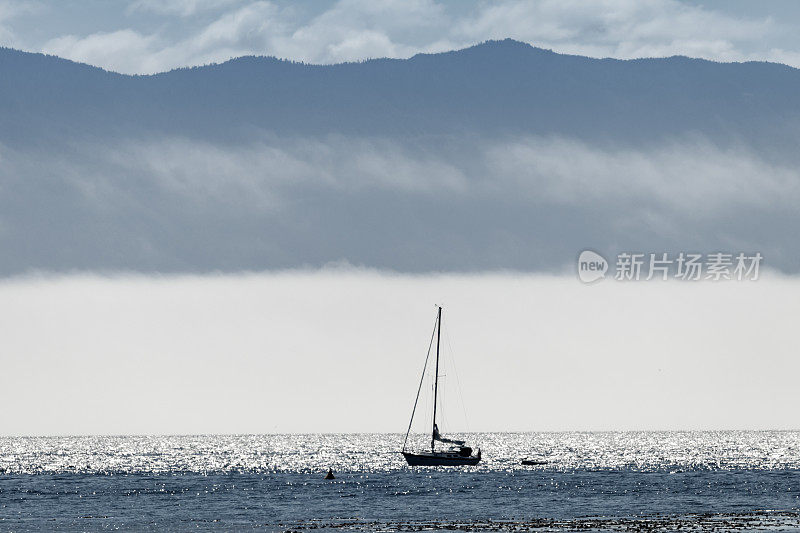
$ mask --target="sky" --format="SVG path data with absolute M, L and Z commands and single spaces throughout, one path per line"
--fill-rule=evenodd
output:
M 43 52 L 121 72 L 145 74 L 221 61 L 244 55 L 265 55 L 313 63 L 333 63 L 379 57 L 406 58 L 418 53 L 437 52 L 461 48 L 489 39 L 511 38 L 555 51 L 596 57 L 630 58 L 681 55 L 724 61 L 766 60 L 800 67 L 800 36 L 796 30 L 800 15 L 800 5 L 790 0 L 755 3 L 740 1 L 616 0 L 585 2 L 574 0 L 500 0 L 496 2 L 415 0 L 333 0 L 310 2 L 231 0 L 74 0 L 54 1 L 32 0 L 1 0 L 0 5 L 0 45 L 28 51 Z
M 649 235 L 646 228 L 658 228 L 666 242 L 695 244 L 704 251 L 752 252 L 769 243 L 783 272 L 798 271 L 790 238 L 800 194 L 797 164 L 752 149 L 686 134 L 638 147 L 549 135 L 447 137 L 452 146 L 419 140 L 420 151 L 391 139 L 349 135 L 281 137 L 262 132 L 243 143 L 124 132 L 117 138 L 71 138 L 58 145 L 26 144 L 8 132 L 0 148 L 0 234 L 44 257 L 57 248 L 73 266 L 84 251 L 69 241 L 78 233 L 109 253 L 113 268 L 66 268 L 37 272 L 0 255 L 0 362 L 3 378 L 0 401 L 0 435 L 330 432 L 404 432 L 438 303 L 445 305 L 448 345 L 457 364 L 468 424 L 453 416 L 448 430 L 800 429 L 796 323 L 800 277 L 772 271 L 756 282 L 580 283 L 570 263 L 538 270 L 530 263 L 538 249 L 520 250 L 512 230 L 561 242 L 566 257 L 613 235 Z M 685 55 L 723 61 L 767 60 L 800 67 L 800 5 L 796 2 L 685 2 L 657 0 L 447 2 L 346 0 L 308 3 L 227 0 L 33 1 L 0 0 L 0 46 L 55 55 L 124 73 L 146 74 L 255 54 L 323 64 L 457 49 L 489 39 L 511 38 L 564 53 L 621 58 Z M 323 243 L 339 265 L 304 257 L 287 262 L 313 266 L 249 271 L 240 263 L 222 273 L 191 261 L 204 241 L 211 255 L 250 254 L 255 234 L 277 250 L 281 238 L 297 244 L 276 219 Z M 486 238 L 485 254 L 515 259 L 531 268 L 460 268 L 458 256 L 442 270 L 404 268 L 441 252 L 437 239 L 414 238 L 413 224 L 462 220 L 448 245 L 456 252 L 476 248 L 457 237 Z M 423 247 L 388 246 L 398 271 L 363 268 L 380 245 L 375 236 L 395 231 Z M 186 252 L 168 273 L 136 266 L 126 253 L 145 263 L 165 250 Z M 352 225 L 315 226 L 312 215 L 328 207 Z M 408 216 L 409 198 L 429 200 L 422 208 L 431 218 Z M 455 198 L 460 219 L 440 211 L 439 197 Z M 354 243 L 367 259 L 348 264 L 347 246 Z M 532 216 L 560 222 L 541 229 Z M 365 224 L 363 206 L 373 207 Z

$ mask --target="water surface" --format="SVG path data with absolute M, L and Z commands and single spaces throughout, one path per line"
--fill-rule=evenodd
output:
M 630 432 L 622 433 L 484 433 L 465 436 L 482 447 L 484 461 L 477 467 L 408 469 L 398 452 L 402 435 L 277 435 L 134 437 L 24 437 L 0 439 L 0 528 L 7 530 L 100 529 L 156 530 L 161 529 L 302 529 L 419 530 L 431 527 L 449 530 L 503 530 L 625 529 L 646 519 L 649 529 L 761 529 L 800 530 L 800 432 Z M 548 460 L 546 465 L 529 467 L 519 464 L 525 456 Z M 334 482 L 322 479 L 329 466 L 337 473 Z

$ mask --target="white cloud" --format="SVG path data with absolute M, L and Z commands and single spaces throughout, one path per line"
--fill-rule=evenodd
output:
M 433 303 L 445 303 L 445 361 L 455 358 L 470 430 L 542 430 L 788 428 L 796 421 L 798 359 L 794 352 L 797 278 L 762 279 L 756 282 L 693 283 L 622 283 L 606 280 L 588 288 L 575 278 L 508 274 L 414 276 L 341 269 L 216 276 L 144 277 L 99 277 L 94 275 L 11 279 L 0 282 L 0 328 L 6 377 L 0 391 L 0 402 L 16 407 L 0 411 L 0 431 L 5 434 L 127 434 L 311 432 L 402 432 L 407 424 L 434 317 Z M 459 404 L 445 402 L 445 419 L 453 430 L 465 430 Z
M 251 44 L 263 44 L 263 37 L 276 29 L 271 23 L 278 13 L 278 9 L 269 2 L 259 1 L 225 14 L 206 27 L 200 34 L 187 41 L 191 45 L 192 51 L 196 53 L 202 51 L 216 48 L 220 46 L 234 46 L 241 42 L 251 41 Z
M 112 32 L 98 32 L 85 37 L 80 37 L 73 35 L 60 36 L 49 41 L 43 45 L 43 51 L 51 54 L 94 65 L 101 66 L 106 69 L 121 72 L 136 72 L 144 66 L 143 62 L 152 62 L 152 54 L 158 39 L 155 35 L 144 35 L 129 29 L 125 29 Z
M 768 163 L 744 147 L 722 149 L 702 139 L 690 139 L 639 149 L 600 147 L 569 139 L 532 137 L 489 147 L 486 154 L 486 167 L 492 169 L 495 175 L 504 177 L 503 186 L 512 182 L 517 193 L 527 192 L 531 197 L 569 204 L 590 204 L 594 202 L 647 202 L 651 207 L 654 203 L 675 212 L 696 217 L 715 216 L 722 211 L 735 211 L 744 205 L 764 209 L 774 206 L 787 206 L 800 200 L 800 173 L 793 167 Z
M 541 0 L 534 2 L 511 0 L 484 4 L 456 13 L 431 0 L 372 2 L 361 0 L 340 0 L 309 20 L 302 19 L 300 6 L 283 7 L 264 0 L 241 2 L 182 0 L 164 4 L 138 0 L 129 5 L 129 12 L 153 11 L 166 20 L 180 16 L 183 32 L 172 32 L 167 25 L 158 31 L 130 28 L 81 36 L 69 34 L 49 40 L 40 49 L 72 59 L 130 73 L 150 73 L 174 68 L 223 61 L 239 55 L 269 55 L 315 63 L 333 63 L 379 57 L 406 58 L 420 52 L 434 52 L 463 47 L 489 39 L 513 38 L 557 51 L 599 57 L 627 58 L 680 55 L 727 61 L 758 59 L 776 60 L 799 66 L 795 51 L 767 44 L 772 36 L 786 31 L 779 22 L 769 18 L 744 19 L 674 0 L 606 0 L 599 2 Z M 205 16 L 195 24 L 186 21 L 187 17 L 202 12 Z
M 203 199 L 212 197 L 261 208 L 276 208 L 300 186 L 337 192 L 385 190 L 424 195 L 448 194 L 463 197 L 490 197 L 512 193 L 517 200 L 531 203 L 582 206 L 620 204 L 656 206 L 682 216 L 705 218 L 732 212 L 745 206 L 766 210 L 800 204 L 800 170 L 768 162 L 743 147 L 720 148 L 701 138 L 690 138 L 638 149 L 594 145 L 577 140 L 554 137 L 527 137 L 491 141 L 483 139 L 461 147 L 469 156 L 424 151 L 387 139 L 332 136 L 324 138 L 279 139 L 270 137 L 245 145 L 225 146 L 179 138 L 166 138 L 150 141 L 129 141 L 106 145 L 100 152 L 98 168 L 105 169 L 109 163 L 121 171 L 108 174 L 142 176 L 172 193 Z M 77 176 L 106 182 L 107 178 L 92 172 L 76 172 Z M 96 146 L 76 148 L 89 160 L 98 151 Z M 69 162 L 59 160 L 57 166 L 70 166 Z
M 590 245 L 581 239 L 601 239 L 594 245 L 613 246 L 646 229 L 644 242 L 731 248 L 766 251 L 775 267 L 795 271 L 786 225 L 793 223 L 795 208 L 800 202 L 800 170 L 769 162 L 740 147 L 723 149 L 697 138 L 637 150 L 593 145 L 569 139 L 533 137 L 466 143 L 455 154 L 444 150 L 424 150 L 385 139 L 337 137 L 282 139 L 268 137 L 243 145 L 222 145 L 179 138 L 76 145 L 59 154 L 24 153 L 0 146 L 0 183 L 13 205 L 39 205 L 40 199 L 52 197 L 51 185 L 41 176 L 59 176 L 60 192 L 51 209 L 65 220 L 113 219 L 116 213 L 127 213 L 125 220 L 155 221 L 155 216 L 171 229 L 174 238 L 192 240 L 194 246 L 211 246 L 217 241 L 194 233 L 186 220 L 248 221 L 245 230 L 225 243 L 246 249 L 252 240 L 263 241 L 254 225 L 276 223 L 305 228 L 307 210 L 326 213 L 315 219 L 322 233 L 342 233 L 352 226 L 352 208 L 361 204 L 385 206 L 386 214 L 374 231 L 387 239 L 379 251 L 366 244 L 340 242 L 341 255 L 337 257 L 323 239 L 307 234 L 303 245 L 272 244 L 262 260 L 269 266 L 276 256 L 296 263 L 344 258 L 369 264 L 402 264 L 396 268 L 429 269 L 433 263 L 421 257 L 413 268 L 387 251 L 396 245 L 408 250 L 408 257 L 429 254 L 426 243 L 387 230 L 393 217 L 409 217 L 405 204 L 430 205 L 452 211 L 451 222 L 452 261 L 469 271 L 479 264 L 508 264 L 503 249 L 482 252 L 479 260 L 472 255 L 484 237 L 472 235 L 477 220 L 483 232 L 502 232 L 510 241 L 530 242 L 531 230 L 498 217 L 497 208 L 544 214 L 548 227 L 583 220 L 596 220 L 594 230 L 542 236 L 539 245 L 543 254 L 562 249 L 567 240 L 575 246 Z M 134 269 L 174 262 L 173 252 L 145 229 L 127 223 L 146 252 L 120 251 Z M 19 215 L 6 212 L 0 219 L 4 237 L 14 243 L 20 236 Z M 82 262 L 89 264 L 109 254 L 109 248 L 98 249 L 93 240 L 80 240 Z M 527 269 L 557 268 L 563 259 L 557 256 L 515 261 Z M 405 228 L 435 220 L 432 214 L 399 222 Z M 253 260 L 236 252 L 227 259 L 233 265 Z M 154 215 L 153 206 L 175 206 Z M 204 269 L 195 257 L 187 267 Z
M 133 0 L 126 9 L 127 13 L 142 12 L 151 12 L 164 15 L 176 14 L 183 17 L 191 16 L 203 12 L 229 7 L 241 2 L 241 0 Z
M 4 203 L 0 223 L 8 257 L 5 274 L 41 267 L 62 271 L 74 268 L 128 268 L 144 271 L 198 271 L 316 265 L 337 259 L 413 272 L 441 269 L 463 271 L 500 267 L 552 272 L 584 246 L 602 250 L 663 248 L 763 252 L 772 266 L 791 273 L 797 270 L 791 227 L 797 223 L 797 206 L 800 201 L 800 171 L 791 166 L 770 162 L 742 148 L 720 148 L 696 138 L 636 150 L 556 138 L 476 139 L 419 146 L 379 138 L 264 138 L 245 144 L 224 145 L 179 138 L 73 144 L 68 150 L 34 154 L 0 146 L 0 180 Z M 439 227 L 442 243 L 432 241 L 431 227 Z M 48 217 L 31 219 L 29 212 L 47 211 Z M 31 250 L 27 242 L 45 243 Z
M 768 17 L 757 19 L 743 19 L 734 17 L 696 5 L 691 5 L 675 0 L 647 0 L 643 1 L 609 0 L 594 2 L 543 0 L 532 2 L 510 0 L 505 2 L 486 4 L 475 17 L 460 20 L 454 33 L 464 41 L 509 37 L 556 51 L 594 57 L 610 57 L 624 59 L 681 55 L 724 61 L 738 61 L 754 59 L 772 59 L 776 58 L 765 50 L 753 53 L 752 48 L 778 31 L 778 25 Z
M 330 9 L 303 26 L 297 28 L 289 35 L 277 42 L 274 56 L 296 58 L 315 63 L 331 63 L 381 57 L 410 57 L 421 50 L 420 44 L 412 42 L 427 30 L 437 35 L 444 33 L 449 21 L 445 16 L 442 7 L 430 0 L 375 2 L 360 0 L 340 0 Z
M 767 53 L 762 55 L 752 54 L 750 55 L 750 59 L 755 60 L 762 60 L 780 63 L 800 68 L 800 50 L 787 50 L 780 48 L 772 48 Z
M 35 14 L 43 11 L 43 7 L 39 1 L 33 0 L 26 1 L 16 0 L 0 0 L 0 46 L 14 47 L 19 46 L 17 33 L 13 29 L 15 18 L 21 15 L 26 15 Z
M 179 138 L 163 138 L 152 141 L 131 141 L 109 144 L 99 151 L 96 145 L 73 147 L 82 167 L 71 174 L 71 180 L 83 190 L 103 201 L 112 202 L 120 184 L 129 183 L 128 177 L 135 176 L 148 181 L 156 188 L 203 202 L 211 198 L 243 207 L 258 209 L 277 209 L 292 191 L 302 187 L 335 192 L 352 192 L 372 189 L 432 195 L 437 192 L 466 193 L 470 178 L 465 170 L 446 158 L 417 153 L 391 140 L 354 138 L 333 136 L 323 139 L 305 139 L 281 140 L 273 138 L 238 146 L 225 146 Z M 51 164 L 64 170 L 74 166 L 76 161 L 57 158 Z M 15 159 L 19 164 L 27 157 L 17 152 Z

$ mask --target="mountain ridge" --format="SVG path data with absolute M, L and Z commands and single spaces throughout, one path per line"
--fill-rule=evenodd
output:
M 213 62 L 200 65 L 185 66 L 147 74 L 131 74 L 123 73 L 92 64 L 42 52 L 34 52 L 0 45 L 0 54 L 6 53 L 19 54 L 26 56 L 37 56 L 51 60 L 55 59 L 69 64 L 87 67 L 118 76 L 135 78 L 140 77 L 153 77 L 188 70 L 199 70 L 221 66 L 243 60 L 256 60 L 260 62 L 275 62 L 308 67 L 331 67 L 345 65 L 361 65 L 367 63 L 388 61 L 397 62 L 418 60 L 422 58 L 465 53 L 478 49 L 491 48 L 500 45 L 504 47 L 511 46 L 564 57 L 569 57 L 600 61 L 629 62 L 683 59 L 721 65 L 738 65 L 759 64 L 779 66 L 792 70 L 799 70 L 795 67 L 774 61 L 753 60 L 739 61 L 725 61 L 682 55 L 628 58 L 594 57 L 554 51 L 510 38 L 492 39 L 461 48 L 439 52 L 420 52 L 408 58 L 375 57 L 356 61 L 348 61 L 337 63 L 312 63 L 269 55 L 248 54 L 232 57 L 222 62 Z
M 796 95 L 800 93 L 800 70 L 772 63 L 719 63 L 682 57 L 632 60 L 598 59 L 559 54 L 507 39 L 440 54 L 419 54 L 409 59 L 381 59 L 333 65 L 309 65 L 272 58 L 244 57 L 222 63 L 145 76 L 124 75 L 50 56 L 20 52 L 0 52 L 0 142 L 12 143 L 49 137 L 56 143 L 59 136 L 182 136 L 217 141 L 234 141 L 249 138 L 256 129 L 283 135 L 321 135 L 334 134 L 411 137 L 421 134 L 447 135 L 468 132 L 477 135 L 515 134 L 571 136 L 591 141 L 605 139 L 636 144 L 693 132 L 727 144 L 742 139 L 766 147 L 784 142 L 787 132 L 797 139 L 795 124 L 800 118 Z

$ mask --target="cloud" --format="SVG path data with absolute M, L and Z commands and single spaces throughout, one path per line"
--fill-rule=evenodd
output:
M 624 283 L 606 280 L 589 287 L 570 277 L 500 274 L 411 276 L 367 270 L 324 270 L 199 276 L 81 276 L 17 278 L 0 282 L 0 328 L 5 368 L 13 369 L 0 389 L 0 402 L 17 407 L 0 411 L 0 430 L 5 435 L 332 432 L 402 432 L 407 424 L 434 317 L 434 303 L 445 303 L 443 354 L 446 370 L 455 362 L 469 426 L 464 421 L 452 379 L 444 379 L 446 429 L 479 431 L 788 428 L 793 422 L 799 395 L 795 382 L 800 363 L 794 351 L 797 278 L 764 279 L 754 282 L 696 283 Z M 549 405 L 531 418 L 531 406 Z M 549 376 L 530 387 L 532 376 Z
M 182 17 L 188 17 L 203 12 L 223 9 L 241 3 L 240 0 L 133 0 L 126 8 L 126 13 L 145 12 L 150 12 L 162 15 L 178 15 Z
M 257 54 L 257 50 L 273 49 L 271 42 L 276 37 L 284 34 L 290 29 L 280 15 L 286 10 L 279 10 L 274 4 L 264 1 L 256 1 L 219 14 L 213 21 L 181 40 L 175 41 L 168 36 L 160 33 L 142 33 L 128 29 L 108 33 L 100 32 L 81 37 L 70 35 L 59 37 L 46 42 L 41 49 L 45 52 L 88 64 L 99 65 L 114 71 L 125 73 L 154 73 L 181 67 L 223 62 L 235 57 Z
M 767 37 L 774 28 L 774 22 L 769 19 L 740 19 L 698 6 L 671 0 L 649 0 L 638 2 L 619 0 L 607 0 L 589 3 L 570 0 L 565 1 L 543 0 L 536 2 L 508 1 L 495 4 L 486 4 L 475 17 L 461 20 L 454 34 L 467 39 L 497 39 L 509 37 L 564 52 L 595 57 L 613 57 L 622 59 L 682 55 L 726 61 L 745 59 L 747 55 L 739 46 L 743 43 L 751 43 Z
M 298 188 L 312 188 L 333 193 L 343 193 L 382 189 L 393 192 L 427 194 L 440 192 L 463 193 L 470 183 L 465 169 L 444 158 L 420 153 L 389 139 L 371 139 L 334 136 L 322 139 L 306 138 L 282 140 L 267 135 L 263 140 L 246 145 L 225 146 L 182 138 L 163 138 L 152 141 L 129 141 L 107 145 L 98 160 L 91 161 L 96 148 L 82 145 L 76 147 L 77 157 L 97 169 L 115 168 L 114 172 L 104 173 L 88 172 L 79 174 L 91 180 L 106 182 L 108 194 L 113 195 L 115 176 L 140 176 L 162 190 L 203 201 L 212 198 L 258 209 L 276 207 Z M 59 164 L 71 164 L 59 159 Z
M 754 208 L 789 207 L 800 202 L 800 172 L 793 166 L 770 163 L 743 147 L 720 148 L 701 138 L 691 138 L 639 149 L 602 146 L 567 138 L 529 136 L 513 139 L 473 141 L 461 149 L 473 154 L 463 160 L 450 153 L 435 154 L 390 139 L 332 136 L 320 139 L 304 138 L 285 140 L 270 138 L 244 146 L 225 147 L 201 141 L 167 138 L 146 142 L 130 142 L 109 146 L 104 152 L 114 165 L 152 177 L 155 183 L 185 195 L 215 196 L 239 189 L 242 202 L 256 201 L 264 195 L 299 187 L 319 187 L 335 191 L 351 192 L 374 189 L 426 195 L 444 194 L 467 197 L 505 194 L 512 190 L 517 198 L 534 203 L 590 205 L 600 202 L 631 203 L 643 202 L 686 215 L 708 216 L 749 206 Z
M 28 15 L 40 13 L 44 10 L 40 2 L 36 1 L 3 0 L 0 4 L 0 46 L 5 46 L 10 47 L 19 46 L 17 33 L 13 28 L 15 24 L 14 19 L 23 15 Z
M 558 272 L 587 246 L 600 252 L 697 250 L 762 251 L 768 265 L 794 273 L 798 266 L 793 234 L 786 229 L 798 224 L 796 206 L 800 200 L 800 174 L 794 166 L 769 161 L 741 147 L 721 148 L 695 137 L 638 149 L 597 145 L 565 138 L 525 137 L 500 139 L 426 140 L 425 146 L 386 139 L 336 136 L 321 138 L 279 138 L 266 135 L 245 145 L 225 145 L 180 138 L 81 143 L 43 153 L 0 148 L 0 222 L 5 274 L 40 268 L 59 271 L 78 269 L 165 271 L 224 271 L 318 265 L 337 260 L 403 271 L 511 269 Z
M 800 174 L 794 167 L 768 163 L 743 146 L 722 149 L 702 139 L 669 142 L 641 150 L 625 148 L 616 149 L 560 138 L 531 138 L 490 146 L 485 155 L 486 165 L 496 175 L 504 177 L 504 186 L 513 182 L 515 190 L 528 191 L 532 198 L 546 198 L 551 201 L 571 204 L 615 201 L 634 204 L 640 201 L 658 205 L 683 216 L 704 217 L 737 210 L 747 206 L 764 209 L 800 200 Z
M 102 66 L 109 70 L 124 72 L 130 71 L 132 65 L 131 58 L 135 58 L 136 65 L 140 68 L 144 66 L 141 62 L 153 61 L 150 56 L 158 38 L 153 35 L 144 35 L 129 29 L 125 29 L 112 32 L 98 32 L 85 37 L 70 35 L 61 36 L 53 39 L 44 44 L 43 50 L 51 54 L 80 61 L 82 60 L 91 64 Z
M 71 34 L 55 37 L 42 44 L 40 50 L 126 73 L 153 73 L 178 67 L 220 62 L 240 55 L 268 55 L 314 63 L 334 63 L 380 57 L 406 58 L 421 52 L 436 52 L 464 47 L 489 39 L 513 38 L 557 51 L 597 57 L 628 58 L 681 55 L 725 61 L 737 61 L 755 59 L 784 61 L 797 66 L 796 52 L 776 46 L 765 46 L 771 37 L 788 33 L 780 23 L 767 17 L 746 19 L 675 0 L 608 0 L 593 3 L 546 0 L 533 2 L 508 0 L 454 10 L 432 0 L 373 2 L 362 0 L 339 0 L 313 16 L 297 6 L 284 6 L 264 0 L 242 2 L 183 0 L 164 4 L 138 0 L 129 5 L 128 13 L 154 13 L 166 22 L 179 17 L 181 32 L 169 24 L 155 25 L 162 29 L 128 28 L 82 36 Z M 199 13 L 204 14 L 194 22 L 186 20 Z
M 70 157 L 52 159 L 52 166 L 79 167 L 79 182 L 104 183 L 111 202 L 121 176 L 136 176 L 167 192 L 204 202 L 211 198 L 260 209 L 278 206 L 301 187 L 345 194 L 379 190 L 424 196 L 483 197 L 508 194 L 512 190 L 515 198 L 526 203 L 586 206 L 602 203 L 635 204 L 641 203 L 687 216 L 710 217 L 747 207 L 762 209 L 790 207 L 800 201 L 800 172 L 793 165 L 770 162 L 742 146 L 721 148 L 702 138 L 688 138 L 641 148 L 602 146 L 569 138 L 526 136 L 516 138 L 466 140 L 453 152 L 421 149 L 416 145 L 389 139 L 339 136 L 285 139 L 267 135 L 248 144 L 231 146 L 183 138 L 166 137 L 145 141 L 125 141 L 106 144 L 101 151 L 94 145 L 76 144 Z M 29 156 L 6 149 L 6 158 L 23 164 Z
M 307 24 L 296 29 L 286 38 L 276 41 L 274 56 L 296 58 L 315 63 L 332 63 L 380 57 L 409 57 L 422 50 L 419 45 L 412 43 L 419 38 L 428 40 L 437 35 L 444 35 L 449 21 L 442 6 L 430 0 L 372 2 L 361 0 L 342 0 Z

